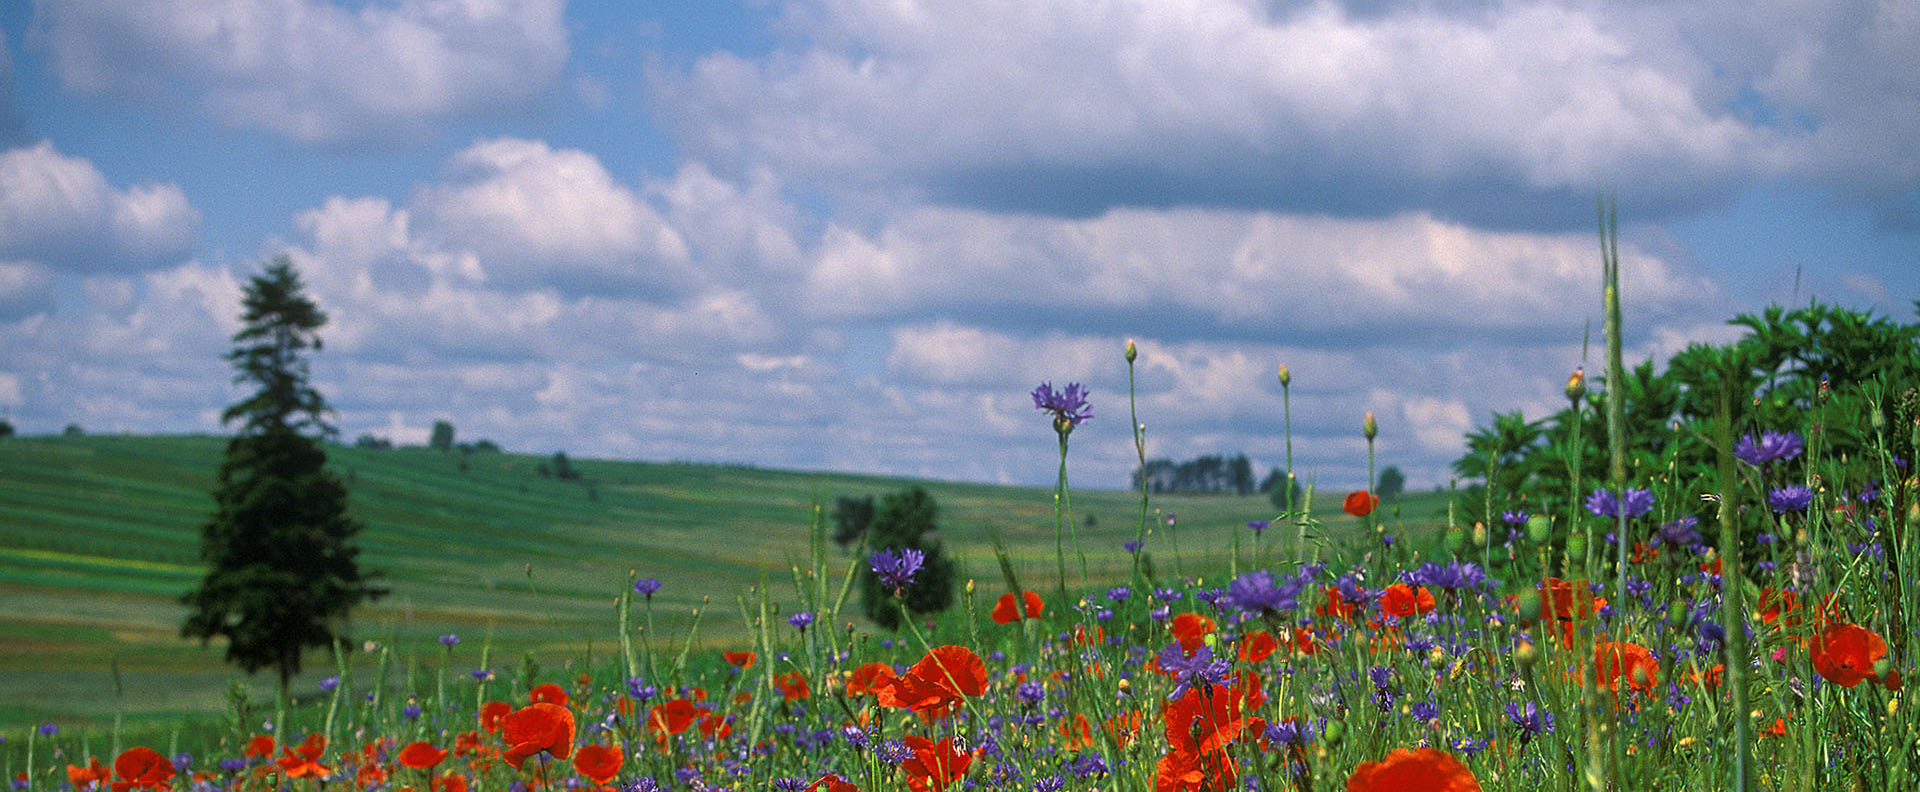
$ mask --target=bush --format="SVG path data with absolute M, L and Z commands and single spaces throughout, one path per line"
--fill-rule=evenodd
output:
M 938 508 L 934 500 L 923 488 L 916 486 L 884 497 L 875 512 L 871 525 L 869 547 L 875 551 L 913 549 L 921 551 L 925 557 L 923 565 L 913 581 L 905 590 L 902 604 L 911 615 L 918 616 L 944 611 L 952 605 L 957 574 L 955 563 L 943 554 L 936 524 Z M 867 565 L 861 564 L 860 571 L 864 613 L 876 624 L 887 629 L 899 629 L 900 611 L 891 593 Z

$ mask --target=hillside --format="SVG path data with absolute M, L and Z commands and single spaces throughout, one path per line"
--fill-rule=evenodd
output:
M 332 464 L 350 484 L 353 510 L 370 526 L 361 539 L 363 566 L 382 571 L 393 594 L 357 614 L 353 634 L 435 662 L 443 651 L 434 639 L 449 632 L 464 639 L 451 661 L 460 671 L 476 666 L 490 634 L 495 669 L 511 665 L 527 650 L 553 661 L 614 647 L 614 601 L 632 573 L 666 583 L 654 600 L 658 639 L 681 641 L 704 597 L 714 598 L 696 636 L 703 645 L 738 642 L 745 633 L 734 598 L 765 577 L 777 603 L 793 603 L 789 563 L 805 557 L 811 508 L 841 495 L 881 495 L 917 483 L 925 486 L 940 504 L 942 535 L 967 576 L 998 580 L 987 537 L 990 526 L 1007 536 L 1021 573 L 1037 586 L 1051 580 L 1054 535 L 1050 490 L 686 464 L 575 460 L 583 481 L 559 481 L 536 472 L 546 457 L 505 453 L 443 453 L 421 448 L 377 450 L 331 447 Z M 129 717 L 219 711 L 233 671 L 222 663 L 220 646 L 201 647 L 176 637 L 184 611 L 175 600 L 199 579 L 198 529 L 211 507 L 209 492 L 226 440 L 202 436 L 17 437 L 0 443 L 0 722 L 109 719 L 115 707 L 111 667 L 118 663 Z M 1153 510 L 1179 514 L 1179 555 L 1162 531 L 1148 541 L 1162 572 L 1223 573 L 1234 527 L 1272 514 L 1261 497 L 1155 496 Z M 1073 502 L 1095 578 L 1124 579 L 1129 561 L 1119 547 L 1139 525 L 1139 495 L 1122 491 L 1075 491 Z M 1441 502 L 1431 495 L 1407 498 L 1405 515 L 1429 522 Z M 331 672 L 331 662 L 314 653 L 296 688 Z M 851 559 L 834 549 L 836 574 Z M 1329 525 L 1350 527 L 1350 518 L 1333 515 Z M 266 692 L 271 674 L 250 681 Z

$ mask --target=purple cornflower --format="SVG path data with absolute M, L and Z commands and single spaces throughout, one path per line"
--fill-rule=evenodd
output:
M 401 711 L 402 716 L 409 720 L 417 719 L 422 712 L 422 708 L 415 702 L 409 702 Z
M 1409 714 L 1417 721 L 1426 722 L 1436 720 L 1439 714 L 1437 705 L 1428 701 L 1419 701 L 1409 706 Z
M 1302 747 L 1312 742 L 1314 738 L 1314 730 L 1310 723 L 1294 719 L 1290 717 L 1277 723 L 1268 724 L 1265 734 L 1270 744 Z
M 1808 487 L 1801 485 L 1792 485 L 1772 490 L 1768 496 L 1768 503 L 1774 513 L 1779 514 L 1804 511 L 1812 501 L 1813 493 Z
M 1131 591 L 1128 586 L 1116 586 L 1107 590 L 1106 596 L 1109 601 L 1117 603 L 1126 601 L 1130 597 Z
M 216 763 L 222 771 L 229 773 L 236 773 L 246 768 L 247 764 L 246 760 L 237 758 L 223 758 Z
M 1430 562 L 1422 563 L 1420 567 L 1403 575 L 1404 581 L 1410 584 L 1445 589 L 1455 589 L 1476 588 L 1485 584 L 1487 577 L 1485 571 L 1478 564 L 1471 562 L 1452 561 L 1444 566 Z
M 779 792 L 798 792 L 806 787 L 806 782 L 800 778 L 794 777 L 781 777 L 774 780 L 772 787 Z
M 1790 460 L 1800 455 L 1804 448 L 1802 438 L 1796 433 L 1767 430 L 1757 440 L 1751 433 L 1737 441 L 1733 453 L 1735 458 L 1754 466 L 1761 466 L 1774 461 Z
M 662 582 L 657 578 L 648 577 L 636 580 L 633 585 L 634 592 L 640 594 L 644 597 L 650 600 L 651 597 L 662 588 Z
M 1702 544 L 1702 538 L 1697 529 L 1698 520 L 1691 516 L 1684 516 L 1677 520 L 1662 524 L 1657 530 L 1655 537 L 1656 543 L 1684 548 L 1692 548 Z
M 1247 527 L 1258 537 L 1270 526 L 1270 521 L 1266 520 L 1253 520 L 1246 523 Z
M 1649 489 L 1628 489 L 1625 493 L 1623 510 L 1621 500 L 1612 491 L 1596 488 L 1586 501 L 1586 506 L 1594 516 L 1617 517 L 1624 513 L 1627 518 L 1636 518 L 1647 514 L 1654 504 L 1654 497 Z
M 337 688 L 340 682 L 339 676 L 329 676 L 319 680 L 318 685 L 319 689 L 325 693 L 330 693 Z
M 1078 383 L 1070 383 L 1061 392 L 1056 392 L 1049 383 L 1044 383 L 1034 389 L 1032 395 L 1036 409 L 1052 413 L 1055 418 L 1056 428 L 1064 432 L 1093 417 L 1086 399 L 1089 392 Z
M 469 674 L 478 682 L 486 682 L 493 680 L 493 674 L 489 669 L 483 668 L 475 668 Z
M 1243 574 L 1230 582 L 1225 598 L 1227 602 L 1245 611 L 1264 614 L 1295 610 L 1298 606 L 1297 599 L 1302 587 L 1295 579 L 1276 586 L 1270 571 L 1262 569 Z
M 460 643 L 460 638 L 455 634 L 447 634 L 442 636 L 438 640 L 442 645 L 450 649 Z
M 627 786 L 623 792 L 661 792 L 661 788 L 656 780 L 650 777 L 641 777 Z
M 1069 761 L 1066 766 L 1067 770 L 1073 773 L 1077 778 L 1086 779 L 1096 775 L 1103 775 L 1110 772 L 1109 768 L 1104 759 L 1098 753 L 1088 753 Z
M 649 700 L 659 693 L 657 688 L 648 684 L 644 677 L 630 677 L 627 682 L 627 688 L 629 696 L 642 702 Z
M 1065 787 L 1065 780 L 1057 774 L 1050 777 L 1041 779 L 1035 782 L 1033 788 L 1033 792 L 1060 792 Z
M 43 737 L 51 737 L 56 736 L 59 732 L 59 727 L 54 722 L 43 722 L 38 728 L 39 734 Z
M 803 631 L 815 621 L 816 617 L 814 613 L 803 611 L 794 614 L 788 617 L 787 622 L 794 627 Z
M 1529 518 L 1529 513 L 1523 510 L 1508 510 L 1501 513 L 1501 521 L 1507 525 L 1514 528 L 1523 527 Z
M 1137 554 L 1141 550 L 1143 546 L 1142 542 L 1133 540 L 1128 540 L 1123 543 L 1123 549 L 1130 554 Z
M 1211 647 L 1201 645 L 1192 657 L 1187 657 L 1178 642 L 1168 645 L 1157 657 L 1161 669 L 1174 674 L 1177 683 L 1167 700 L 1176 700 L 1196 684 L 1206 684 L 1217 685 L 1223 683 L 1231 669 L 1230 661 L 1214 660 Z
M 896 551 L 884 550 L 877 551 L 870 556 L 869 561 L 870 568 L 879 578 L 884 587 L 897 592 L 908 586 L 923 564 L 925 559 L 924 553 L 918 549 L 907 548 Z
M 1531 739 L 1545 733 L 1552 733 L 1555 723 L 1555 716 L 1550 712 L 1542 712 L 1534 701 L 1528 700 L 1523 709 L 1519 704 L 1509 703 L 1505 708 L 1505 713 L 1509 721 L 1520 729 L 1523 741 Z

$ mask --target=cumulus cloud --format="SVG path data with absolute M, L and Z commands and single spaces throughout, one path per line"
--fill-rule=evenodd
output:
M 1418 338 L 1444 327 L 1451 337 L 1547 329 L 1579 331 L 1598 283 L 1597 247 L 1590 235 L 1483 231 L 1415 212 L 1376 220 L 1216 210 L 1116 210 L 1085 220 L 931 207 L 909 210 L 871 234 L 830 226 L 803 287 L 808 311 L 819 317 L 852 320 L 899 316 L 986 320 L 1031 328 L 1073 323 L 1125 333 L 1145 326 L 1188 337 L 1262 338 L 1282 335 L 1336 344 L 1363 344 L 1396 338 Z M 1629 244 L 1623 252 L 1623 288 L 1642 317 L 1672 316 L 1713 304 L 1720 290 L 1709 281 Z
M 129 272 L 181 261 L 196 243 L 201 218 L 177 185 L 144 183 L 116 190 L 89 160 L 61 155 L 48 140 L 34 145 L 0 152 L 0 259 L 36 262 L 61 271 L 84 273 Z
M 1784 70 L 1808 50 L 1782 40 L 1769 67 L 1722 50 L 1741 42 L 1739 28 L 1759 16 L 1702 0 L 1641 12 L 1636 4 L 1534 2 L 1460 8 L 1428 3 L 1370 3 L 1362 10 L 1322 1 L 1268 7 L 1238 0 L 1138 4 L 1091 0 L 1049 3 L 905 4 L 875 0 L 789 2 L 790 39 L 776 52 L 758 58 L 716 51 L 683 70 L 656 69 L 652 87 L 688 150 L 739 167 L 769 165 L 794 176 L 854 187 L 882 187 L 986 208 L 1095 213 L 1109 207 L 1204 205 L 1380 215 L 1418 209 L 1479 224 L 1585 226 L 1584 200 L 1596 184 L 1619 184 L 1625 201 L 1652 216 L 1722 200 L 1742 185 L 1822 162 L 1823 138 L 1897 150 L 1920 137 L 1920 122 L 1853 124 L 1856 115 L 1893 113 L 1836 86 L 1861 77 L 1855 73 L 1788 80 Z M 1817 20 L 1823 45 L 1871 44 L 1877 65 L 1895 66 L 1920 48 L 1920 32 L 1898 19 L 1911 11 L 1850 12 L 1835 6 L 1794 5 Z M 1741 111 L 1742 96 L 1816 120 L 1818 131 Z M 1824 46 L 1811 65 L 1837 70 L 1845 46 Z M 1889 71 L 1891 94 L 1910 87 L 1914 69 Z M 1840 166 L 1859 179 L 1871 175 L 1858 163 Z M 1754 66 L 1729 79 L 1720 65 Z
M 502 3 L 473 0 L 421 0 L 343 5 L 325 0 L 171 0 L 130 4 L 109 0 L 36 1 L 34 30 L 48 52 L 53 71 L 66 87 L 91 93 L 141 97 L 162 106 L 185 100 L 225 124 L 266 129 L 301 141 L 363 141 L 397 132 L 417 134 L 435 121 L 492 116 L 524 110 L 559 88 L 569 50 L 561 0 Z

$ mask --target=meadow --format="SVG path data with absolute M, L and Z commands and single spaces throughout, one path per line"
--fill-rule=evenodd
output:
M 604 656 L 618 644 L 613 604 L 633 573 L 666 581 L 652 603 L 660 641 L 680 646 L 689 635 L 700 648 L 743 646 L 749 637 L 734 596 L 762 582 L 791 586 L 790 564 L 805 560 L 814 509 L 842 496 L 882 495 L 916 485 L 926 487 L 941 507 L 940 531 L 966 576 L 999 579 L 987 532 L 999 530 L 1019 568 L 1037 574 L 1052 564 L 1053 516 L 1048 490 L 727 466 L 576 459 L 581 481 L 539 476 L 544 455 L 331 446 L 332 465 L 350 484 L 354 514 L 371 525 L 361 539 L 365 566 L 383 571 L 393 594 L 358 613 L 352 634 L 434 667 L 443 659 L 439 636 L 462 635 L 469 649 L 459 662 L 478 664 L 477 647 L 490 638 L 497 667 L 517 664 L 527 651 L 553 664 Z M 220 645 L 203 648 L 177 636 L 184 609 L 176 599 L 205 573 L 198 559 L 199 529 L 211 512 L 210 489 L 226 440 L 212 436 L 20 436 L 0 443 L 0 650 L 0 733 L 16 753 L 29 723 L 105 733 L 119 713 L 126 728 L 164 727 L 183 718 L 219 719 L 236 672 L 222 662 Z M 1156 520 L 1171 511 L 1186 530 L 1178 557 L 1168 547 L 1163 564 L 1220 569 L 1235 526 L 1272 515 L 1264 496 L 1168 496 L 1155 499 Z M 1073 500 L 1097 582 L 1122 582 L 1132 569 L 1118 547 L 1133 535 L 1139 504 L 1135 493 L 1085 490 Z M 294 687 L 307 692 L 333 671 L 331 659 L 316 651 Z M 1406 501 L 1406 512 L 1432 523 L 1445 504 L 1430 493 Z M 261 701 L 273 695 L 271 673 L 244 682 Z M 836 574 L 852 561 L 846 549 L 831 549 Z M 691 614 L 707 607 L 696 632 Z

